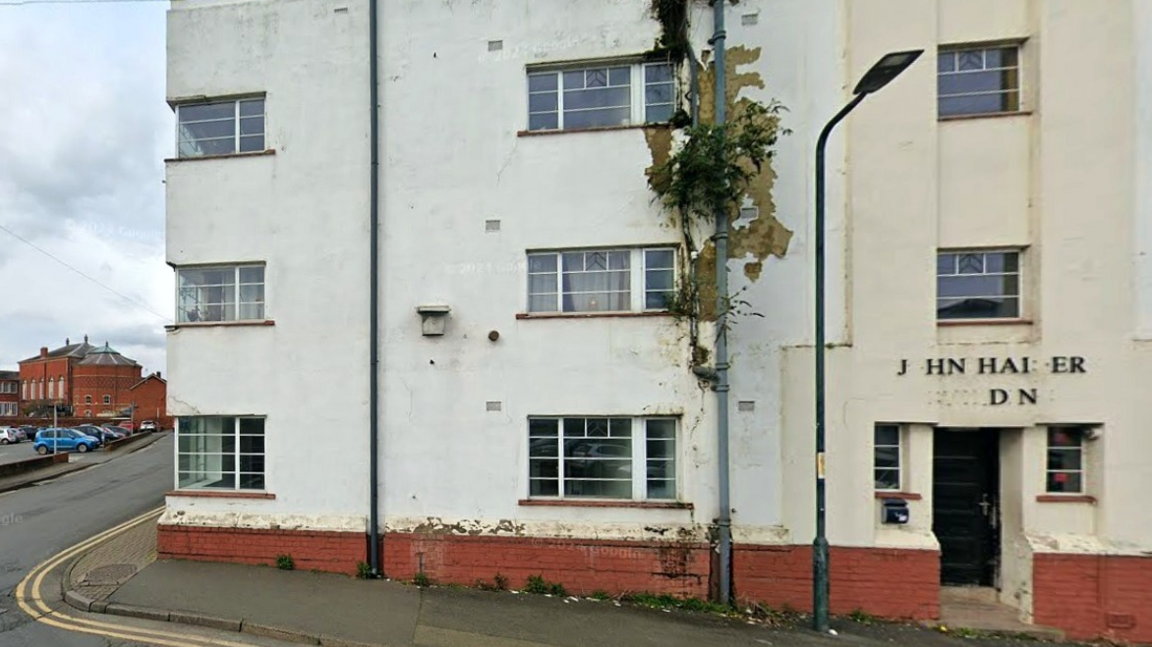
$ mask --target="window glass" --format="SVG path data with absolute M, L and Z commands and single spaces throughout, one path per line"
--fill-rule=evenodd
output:
M 596 66 L 580 69 L 533 72 L 528 73 L 528 130 L 571 129 L 623 126 L 635 123 L 655 123 L 667 121 L 674 112 L 676 100 L 673 67 L 666 63 L 632 63 L 610 66 Z M 633 105 L 633 82 L 643 85 L 643 102 L 639 105 Z
M 177 321 L 182 323 L 189 322 L 214 322 L 254 320 L 265 319 L 264 300 L 264 266 L 231 266 L 205 268 L 178 268 L 177 273 Z
M 1083 474 L 1084 468 L 1083 445 L 1084 429 L 1076 427 L 1056 427 L 1048 429 L 1048 441 L 1046 483 L 1046 490 L 1050 493 L 1070 493 L 1077 494 L 1084 492 Z
M 942 50 L 938 55 L 938 112 L 940 116 L 949 116 L 1020 111 L 1019 46 L 1000 47 L 953 50 Z
M 265 455 L 264 418 L 211 416 L 179 418 L 177 428 L 177 486 L 186 489 L 263 489 L 265 484 Z
M 874 464 L 875 490 L 899 490 L 901 486 L 901 430 L 898 425 L 888 424 L 877 424 L 874 428 Z
M 1021 316 L 1021 291 L 1019 267 L 1019 251 L 990 251 L 986 252 L 941 252 L 937 259 L 937 315 L 940 320 L 959 319 L 1016 318 Z
M 177 107 L 177 154 L 182 158 L 229 154 L 237 152 L 257 152 L 265 149 L 264 135 L 265 131 L 264 98 L 209 102 L 197 104 L 183 104 Z

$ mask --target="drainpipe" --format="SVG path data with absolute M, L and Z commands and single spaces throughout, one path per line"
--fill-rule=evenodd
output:
M 719 551 L 719 603 L 726 605 L 730 603 L 732 550 L 731 539 L 731 516 L 729 470 L 729 392 L 727 335 L 728 281 L 727 267 L 729 224 L 728 219 L 729 204 L 718 205 L 715 231 L 717 318 L 716 371 L 717 377 L 714 389 L 717 393 L 719 489 L 719 516 L 717 520 Z M 713 0 L 715 34 L 711 40 L 715 54 L 714 76 L 715 80 L 715 125 L 723 125 L 726 120 L 725 11 L 727 0 Z
M 370 77 L 370 233 L 370 366 L 369 399 L 370 471 L 369 559 L 370 575 L 374 578 L 381 577 L 379 521 L 379 422 L 378 380 L 379 362 L 379 249 L 379 112 L 378 45 L 378 0 L 369 0 L 369 55 Z

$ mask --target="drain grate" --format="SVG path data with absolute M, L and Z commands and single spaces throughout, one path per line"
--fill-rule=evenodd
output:
M 95 568 L 84 576 L 82 583 L 88 585 L 113 585 L 122 583 L 131 577 L 137 572 L 137 568 L 130 564 L 112 564 Z

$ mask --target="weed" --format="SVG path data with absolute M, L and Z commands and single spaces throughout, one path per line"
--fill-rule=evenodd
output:
M 361 561 L 357 563 L 357 571 L 356 576 L 360 579 L 369 579 L 371 576 L 371 566 L 365 562 Z
M 426 574 L 422 572 L 418 572 L 413 579 L 413 584 L 419 587 L 423 588 L 431 586 L 432 583 L 430 579 Z
M 659 609 L 674 608 L 695 612 L 730 615 L 735 612 L 731 607 L 696 598 L 680 598 L 667 594 L 636 593 L 627 595 L 621 598 L 625 601 L 642 606 Z
M 597 600 L 604 601 L 611 599 L 611 595 L 604 590 L 596 589 L 591 595 L 592 598 Z
M 523 590 L 527 593 L 547 595 L 566 596 L 567 594 L 566 590 L 562 584 L 545 580 L 542 575 L 534 575 L 527 578 L 526 584 Z
M 498 572 L 494 575 L 495 590 L 500 591 L 504 591 L 508 589 L 508 584 L 509 582 L 507 577 Z
M 287 554 L 282 554 L 277 556 L 276 561 L 277 569 L 290 571 L 295 569 L 295 563 L 293 557 Z
M 858 608 L 849 613 L 849 619 L 857 623 L 864 624 L 875 624 L 878 620 L 878 618 L 864 611 L 863 609 Z

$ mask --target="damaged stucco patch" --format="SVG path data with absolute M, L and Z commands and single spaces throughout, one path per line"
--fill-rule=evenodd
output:
M 745 206 L 755 207 L 754 216 L 736 222 L 742 211 L 734 205 L 729 216 L 734 225 L 730 228 L 728 258 L 742 263 L 742 270 L 748 281 L 758 281 L 769 256 L 784 258 L 794 234 L 776 218 L 776 206 L 771 195 L 777 175 L 769 162 L 756 172 L 746 191 Z M 752 99 L 740 96 L 742 91 L 749 88 L 762 89 L 766 86 L 758 71 L 741 71 L 753 65 L 761 58 L 761 48 L 738 47 L 727 49 L 726 88 L 727 111 L 731 119 L 740 115 L 753 103 Z M 713 240 L 705 240 L 696 259 L 697 288 L 699 292 L 701 320 L 711 321 L 716 319 L 715 272 L 715 248 Z M 673 138 L 670 130 L 651 128 L 644 130 L 653 163 L 646 171 L 650 186 L 659 193 L 660 183 L 669 181 L 654 172 L 670 158 Z M 699 80 L 700 90 L 699 111 L 701 123 L 714 122 L 715 73 L 712 63 L 706 62 L 700 67 Z M 764 119 L 777 119 L 774 115 Z

